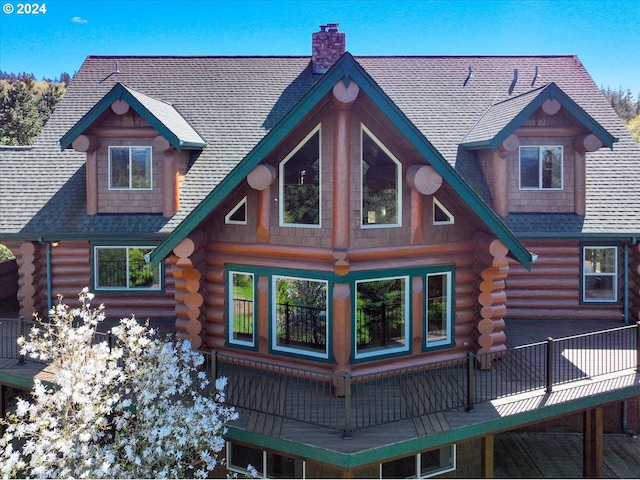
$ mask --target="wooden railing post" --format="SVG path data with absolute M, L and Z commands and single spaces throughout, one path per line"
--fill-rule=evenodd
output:
M 467 412 L 473 412 L 475 409 L 474 405 L 475 403 L 475 356 L 472 352 L 468 352 L 467 357 L 466 367 L 467 371 L 467 399 L 468 401 L 466 409 Z
M 551 393 L 553 387 L 554 355 L 554 342 L 553 338 L 549 337 L 546 344 L 547 361 L 546 370 L 546 393 Z
M 344 374 L 345 396 L 345 426 L 343 436 L 344 439 L 352 439 L 351 416 L 351 375 L 348 371 Z

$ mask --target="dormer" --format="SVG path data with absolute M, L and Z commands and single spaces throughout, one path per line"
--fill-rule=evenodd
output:
M 526 93 L 491 105 L 477 121 L 461 142 L 461 148 L 476 151 L 492 195 L 494 207 L 497 214 L 504 217 L 511 212 L 560 213 L 573 213 L 585 216 L 586 153 L 595 151 L 605 146 L 611 148 L 616 139 L 555 84 L 551 83 Z
M 166 217 L 172 216 L 178 211 L 181 179 L 186 172 L 190 151 L 201 151 L 207 143 L 173 106 L 118 83 L 58 141 L 63 150 L 71 147 L 75 150 L 86 154 L 87 215 L 109 213 L 160 213 Z

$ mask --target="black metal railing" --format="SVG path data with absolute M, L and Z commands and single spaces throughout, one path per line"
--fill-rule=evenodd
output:
M 406 316 L 404 307 L 400 304 L 387 305 L 386 303 L 381 303 L 374 305 L 357 309 L 357 343 L 359 350 L 370 348 L 390 346 L 396 342 L 404 343 L 404 328 Z
M 276 321 L 277 341 L 279 345 L 288 346 L 297 346 L 315 349 L 325 350 L 327 338 L 326 331 L 326 311 L 325 309 L 287 303 L 277 303 Z
M 500 351 L 479 354 L 469 353 L 468 357 L 369 374 L 333 374 L 318 370 L 296 368 L 242 358 L 226 353 L 212 351 L 202 352 L 205 358 L 203 368 L 211 380 L 223 376 L 227 378 L 226 403 L 239 409 L 258 412 L 338 430 L 349 436 L 353 431 L 435 413 L 460 409 L 473 410 L 475 404 L 526 392 L 543 389 L 550 393 L 555 386 L 627 370 L 640 371 L 640 322 L 634 325 L 539 342 Z M 16 319 L 0 320 L 0 357 L 18 358 L 19 352 L 14 340 L 21 335 L 26 335 L 35 322 Z M 95 340 L 113 342 L 108 334 L 98 333 Z

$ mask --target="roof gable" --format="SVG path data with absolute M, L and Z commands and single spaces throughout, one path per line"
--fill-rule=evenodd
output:
M 360 88 L 402 133 L 416 149 L 460 195 L 470 206 L 485 224 L 505 245 L 516 259 L 529 269 L 533 256 L 490 208 L 461 177 L 378 85 L 372 78 L 347 51 L 323 76 L 282 119 L 249 153 L 224 179 L 174 230 L 154 251 L 151 256 L 151 263 L 157 263 L 170 254 L 173 248 L 215 209 L 220 203 L 272 149 L 286 137 L 338 82 L 342 81 L 346 86 L 353 80 Z
M 612 135 L 553 82 L 515 97 L 491 105 L 477 121 L 461 141 L 461 146 L 467 149 L 490 148 L 495 151 L 505 139 L 510 135 L 541 107 L 545 101 L 552 99 L 556 100 L 578 121 L 601 141 L 603 145 L 612 148 L 613 144 L 617 139 Z
M 174 147 L 178 150 L 186 149 L 195 150 L 204 148 L 207 143 L 198 133 L 172 105 L 137 91 L 121 83 L 118 83 L 97 103 L 68 131 L 60 138 L 59 143 L 62 150 L 69 148 L 73 141 L 95 122 L 111 105 L 115 100 L 124 100 Z

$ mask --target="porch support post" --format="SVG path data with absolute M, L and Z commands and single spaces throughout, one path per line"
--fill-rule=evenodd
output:
M 247 182 L 251 188 L 258 191 L 257 208 L 257 224 L 256 235 L 258 242 L 264 243 L 268 243 L 270 239 L 269 227 L 270 219 L 271 195 L 271 187 L 277 176 L 275 168 L 269 164 L 260 164 L 253 169 L 247 176 Z
M 351 188 L 350 179 L 351 123 L 351 108 L 359 93 L 359 86 L 352 80 L 347 86 L 343 81 L 339 81 L 333 88 L 334 122 L 333 143 L 333 180 L 332 245 L 336 262 L 334 268 L 337 274 L 343 275 L 349 272 L 349 265 L 346 253 L 350 245 L 350 213 L 351 205 L 350 194 Z
M 584 412 L 583 453 L 583 478 L 603 478 L 603 411 L 602 407 L 597 407 Z
M 492 434 L 481 438 L 481 478 L 494 478 L 494 457 L 495 453 L 494 448 L 494 435 Z

